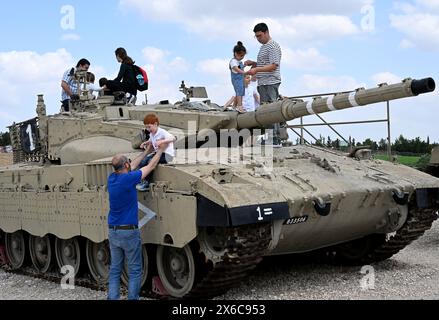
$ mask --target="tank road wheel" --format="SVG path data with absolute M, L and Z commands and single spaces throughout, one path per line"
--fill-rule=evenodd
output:
M 74 270 L 74 275 L 78 274 L 80 268 L 81 258 L 81 254 L 79 242 L 78 238 L 74 238 L 66 240 L 61 239 L 57 238 L 55 242 L 55 250 L 57 263 L 59 268 L 61 269 L 65 266 L 72 266 Z
M 215 263 L 221 262 L 222 258 L 227 252 L 227 242 L 229 237 L 228 230 L 224 228 L 200 228 L 198 237 L 197 239 L 200 247 L 201 253 L 202 251 L 206 258 Z
M 7 233 L 5 241 L 6 248 L 6 252 L 9 259 L 10 264 L 13 270 L 20 269 L 24 264 L 26 256 L 26 248 L 25 233 L 21 230 L 14 233 Z
M 87 238 L 86 251 L 86 256 L 89 269 L 92 276 L 96 283 L 100 285 L 104 285 L 108 282 L 110 267 L 111 256 L 108 241 L 106 241 L 99 243 L 95 243 Z
M 53 260 L 52 249 L 53 247 L 51 243 L 49 235 L 42 237 L 32 236 L 32 234 L 29 238 L 29 248 L 31 260 L 34 267 L 37 271 L 41 273 L 45 273 L 50 270 Z
M 187 245 L 182 249 L 171 247 L 159 246 L 157 250 L 157 267 L 159 276 L 163 285 L 169 294 L 174 297 L 181 298 L 190 293 L 193 288 L 195 281 L 195 260 L 191 249 L 189 245 Z
M 143 287 L 146 282 L 148 275 L 149 262 L 147 249 L 145 245 L 142 245 L 142 272 L 141 287 Z M 126 262 L 121 277 L 123 284 L 128 287 L 129 278 L 128 277 L 128 270 Z

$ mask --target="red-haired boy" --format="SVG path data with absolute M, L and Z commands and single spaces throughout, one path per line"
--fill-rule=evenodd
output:
M 150 139 L 142 144 L 140 147 L 147 150 L 147 155 L 141 162 L 138 169 L 139 169 L 149 164 L 149 163 L 154 156 L 156 152 L 162 144 L 169 144 L 162 155 L 159 164 L 166 164 L 172 161 L 175 156 L 174 142 L 177 141 L 175 137 L 167 131 L 159 127 L 159 121 L 158 117 L 154 114 L 148 114 L 144 119 L 144 123 L 145 127 L 150 133 Z M 138 185 L 136 187 L 138 191 L 144 191 L 148 190 L 150 182 L 151 182 L 153 173 L 151 173 Z

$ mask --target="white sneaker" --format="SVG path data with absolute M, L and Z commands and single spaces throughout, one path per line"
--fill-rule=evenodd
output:
M 133 95 L 128 99 L 127 104 L 134 105 L 135 105 L 136 101 L 137 101 L 137 97 Z

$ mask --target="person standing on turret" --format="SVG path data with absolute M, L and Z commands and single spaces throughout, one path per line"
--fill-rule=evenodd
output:
M 243 60 L 247 52 L 246 48 L 244 47 L 242 42 L 239 40 L 233 50 L 233 55 L 234 55 L 229 64 L 229 68 L 231 73 L 231 79 L 235 92 L 235 98 L 234 105 L 237 111 L 241 113 L 245 111 L 243 108 L 243 98 L 245 95 L 244 79 L 245 75 Z
M 255 37 L 262 45 L 258 55 L 257 62 L 249 60 L 245 62 L 245 66 L 250 66 L 253 68 L 246 73 L 249 75 L 256 75 L 258 80 L 258 90 L 261 100 L 261 104 L 275 102 L 280 98 L 279 89 L 281 82 L 281 76 L 280 69 L 282 54 L 280 45 L 271 38 L 268 26 L 264 23 L 259 23 L 254 28 Z M 273 145 L 280 145 L 281 141 L 280 136 L 280 124 L 274 124 L 274 130 Z

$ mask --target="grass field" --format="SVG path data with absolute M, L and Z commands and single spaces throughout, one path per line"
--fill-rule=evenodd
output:
M 417 156 L 397 156 L 398 162 L 401 164 L 413 167 L 417 164 L 421 157 Z M 386 161 L 390 161 L 388 156 L 387 155 L 377 154 L 374 157 L 377 159 Z

